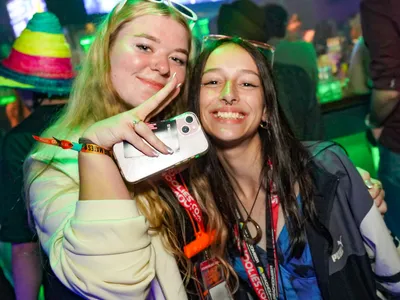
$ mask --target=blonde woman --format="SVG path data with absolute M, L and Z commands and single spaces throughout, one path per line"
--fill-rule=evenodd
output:
M 27 197 L 40 242 L 56 276 L 72 293 L 91 299 L 143 299 L 150 297 L 161 299 L 187 299 L 184 280 L 191 277 L 191 268 L 181 249 L 181 244 L 186 238 L 184 231 L 186 214 L 168 189 L 158 189 L 147 183 L 137 186 L 127 185 L 122 178 L 114 160 L 106 155 L 61 150 L 53 146 L 39 145 L 26 162 L 25 168 Z M 191 50 L 191 33 L 187 18 L 195 19 L 194 13 L 185 16 L 170 4 L 138 0 L 129 0 L 118 5 L 108 16 L 98 31 L 85 63 L 76 80 L 68 107 L 58 121 L 42 135 L 76 141 L 83 138 L 104 149 L 110 149 L 116 143 L 126 140 L 148 156 L 158 155 L 140 139 L 145 140 L 161 153 L 167 154 L 172 152 L 152 132 L 144 123 L 163 112 L 163 118 L 180 113 L 180 106 L 184 105 L 186 87 L 185 80 L 188 76 Z M 208 216 L 208 223 L 211 228 L 221 221 L 218 216 Z M 223 244 L 223 230 L 219 230 L 217 244 Z M 193 194 L 201 198 L 194 187 Z M 217 211 L 211 206 L 208 211 Z

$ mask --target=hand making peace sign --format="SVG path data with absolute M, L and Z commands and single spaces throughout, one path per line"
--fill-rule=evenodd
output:
M 152 131 L 144 122 L 148 121 L 159 113 L 179 94 L 181 84 L 178 84 L 175 73 L 166 85 L 153 96 L 138 106 L 132 109 L 96 123 L 92 125 L 84 132 L 83 137 L 89 139 L 94 143 L 102 147 L 109 149 L 115 144 L 124 141 L 128 142 L 146 155 L 154 157 L 159 155 L 153 149 L 144 143 L 143 139 L 160 152 L 164 154 L 171 154 L 172 150 L 167 147 Z

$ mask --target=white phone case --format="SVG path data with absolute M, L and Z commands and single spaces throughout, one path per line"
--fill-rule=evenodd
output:
M 148 157 L 127 142 L 116 143 L 113 148 L 114 156 L 120 169 L 121 173 L 125 180 L 132 183 L 136 183 L 161 173 L 167 170 L 178 166 L 206 153 L 209 147 L 209 143 L 197 117 L 193 112 L 187 112 L 171 119 L 151 124 L 153 131 L 161 141 L 175 151 L 172 155 L 165 155 L 160 152 L 158 157 Z

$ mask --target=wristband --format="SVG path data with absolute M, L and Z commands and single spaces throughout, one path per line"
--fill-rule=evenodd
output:
M 90 153 L 94 153 L 103 154 L 108 156 L 113 157 L 112 151 L 104 148 L 95 144 L 80 144 L 78 145 L 82 145 L 80 152 Z
M 52 138 L 44 138 L 37 136 L 33 135 L 33 138 L 37 141 L 43 143 L 60 147 L 64 149 L 70 149 L 79 152 L 94 153 L 103 154 L 109 156 L 113 159 L 113 154 L 111 150 L 106 149 L 100 146 L 95 144 L 91 141 L 90 140 L 85 138 L 81 138 L 79 139 L 79 143 L 71 142 L 67 140 L 60 140 L 54 137 Z
M 92 141 L 89 139 L 82 137 L 80 139 L 79 137 L 78 143 L 82 145 L 81 152 L 92 153 L 96 153 L 108 155 L 108 156 L 113 157 L 112 151 L 110 150 L 108 150 L 96 144 Z

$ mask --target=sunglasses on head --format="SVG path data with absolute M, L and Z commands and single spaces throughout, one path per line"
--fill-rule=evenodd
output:
M 248 40 L 238 37 L 241 40 L 251 44 L 252 45 L 258 49 L 266 58 L 269 63 L 270 63 L 271 67 L 273 66 L 275 49 L 271 45 L 264 43 L 252 40 Z M 207 44 L 207 43 L 212 42 L 213 42 L 225 39 L 230 39 L 234 37 L 224 35 L 212 34 L 213 35 L 208 35 L 203 37 L 202 46 L 202 51 Z
M 192 10 L 186 6 L 180 3 L 175 2 L 171 0 L 143 0 L 148 2 L 157 3 L 162 3 L 172 8 L 186 18 L 188 21 L 190 29 L 194 29 L 193 28 L 195 24 L 198 19 L 197 14 Z M 115 10 L 117 12 L 122 9 L 122 7 L 126 4 L 127 0 L 122 0 L 117 6 Z

